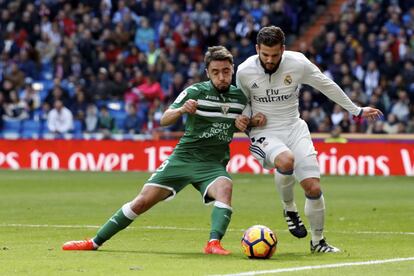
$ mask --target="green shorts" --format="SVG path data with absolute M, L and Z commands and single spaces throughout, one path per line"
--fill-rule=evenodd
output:
M 150 177 L 145 184 L 164 188 L 170 190 L 173 194 L 165 200 L 172 199 L 178 192 L 191 183 L 201 194 L 203 198 L 203 202 L 207 204 L 215 200 L 207 196 L 208 187 L 213 184 L 217 179 L 223 177 L 231 180 L 231 178 L 222 164 L 218 162 L 191 162 L 174 159 L 167 159 Z

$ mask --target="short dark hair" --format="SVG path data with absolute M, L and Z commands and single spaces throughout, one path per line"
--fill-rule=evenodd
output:
M 269 26 L 267 27 L 263 27 L 259 32 L 257 36 L 257 43 L 258 45 L 263 44 L 263 45 L 271 47 L 279 44 L 284 45 L 285 43 L 285 35 L 283 31 L 280 27 L 273 26 Z
M 208 49 L 206 53 L 205 52 L 204 62 L 207 69 L 211 61 L 218 60 L 220 61 L 225 60 L 223 61 L 228 60 L 232 65 L 233 63 L 233 57 L 229 50 L 223 46 L 211 46 L 213 47 L 208 47 Z

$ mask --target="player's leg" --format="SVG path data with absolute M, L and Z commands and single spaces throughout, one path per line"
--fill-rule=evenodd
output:
M 275 183 L 280 195 L 284 210 L 283 213 L 285 219 L 288 225 L 288 229 L 292 235 L 298 238 L 302 238 L 307 236 L 307 231 L 299 215 L 294 199 L 294 190 L 295 178 L 293 174 L 294 166 L 294 155 L 290 150 L 286 150 L 276 156 L 274 163 L 276 169 L 274 175 L 275 179 Z
M 214 205 L 211 214 L 211 227 L 209 240 L 204 248 L 204 252 L 208 254 L 229 255 L 231 252 L 223 248 L 221 244 L 221 240 L 225 234 L 231 219 L 232 213 L 233 211 L 231 206 L 232 192 L 232 181 L 230 175 L 226 172 L 225 168 L 222 164 L 208 163 L 200 164 L 196 169 L 196 177 L 194 178 L 193 185 L 201 194 L 203 198 L 203 203 L 208 204 L 214 201 Z
M 298 213 L 294 199 L 294 190 L 295 178 L 293 174 L 294 164 L 295 162 L 293 153 L 282 140 L 286 140 L 289 135 L 285 132 L 276 133 L 272 132 L 264 132 L 253 136 L 251 138 L 252 143 L 250 147 L 250 152 L 264 168 L 269 169 L 275 168 L 275 184 L 281 199 L 283 207 L 283 214 L 288 225 L 288 228 L 291 234 L 299 238 L 305 237 L 307 233 L 306 229 Z
M 166 160 L 148 180 L 139 194 L 132 201 L 125 204 L 99 229 L 96 235 L 93 239 L 82 241 L 72 241 L 68 242 L 63 245 L 63 250 L 92 250 L 96 249 L 117 233 L 128 226 L 139 215 L 143 213 L 162 200 L 173 198 L 177 192 L 183 188 L 190 181 L 183 173 L 182 165 L 178 162 L 170 160 Z
M 98 231 L 95 237 L 91 239 L 82 241 L 72 241 L 68 242 L 63 245 L 63 250 L 94 250 L 101 246 L 105 242 L 115 235 L 115 234 L 124 229 L 132 223 L 137 216 L 143 213 L 160 201 L 170 196 L 173 193 L 167 189 L 159 187 L 146 185 L 134 200 L 125 204 L 116 212 L 108 220 Z
M 208 197 L 215 199 L 213 208 L 211 216 L 211 225 L 210 240 L 214 239 L 221 240 L 223 237 L 229 225 L 232 214 L 231 200 L 232 194 L 232 182 L 229 178 L 219 177 L 213 184 L 208 187 L 207 193 Z
M 294 142 L 292 146 L 292 150 L 297 161 L 295 164 L 295 174 L 305 193 L 305 214 L 309 221 L 311 229 L 311 252 L 337 252 L 340 250 L 327 244 L 324 238 L 323 234 L 325 218 L 325 203 L 320 184 L 320 170 L 316 156 L 316 152 L 313 145 L 308 128 L 304 122 L 300 122 L 295 128 L 295 133 L 291 136 L 294 137 Z
M 293 175 L 294 163 L 294 158 L 293 154 L 290 150 L 286 150 L 276 156 L 274 163 L 276 169 L 274 174 L 276 186 L 280 194 L 283 206 L 285 211 L 292 211 L 297 212 L 297 208 L 294 199 L 294 192 L 293 190 L 295 182 L 295 179 Z
M 325 239 L 323 234 L 325 221 L 325 202 L 324 197 L 320 188 L 320 182 L 319 178 L 307 178 L 301 181 L 301 185 L 304 189 L 306 198 L 305 203 L 305 214 L 309 220 L 311 231 L 311 240 L 310 245 L 312 253 L 316 252 L 325 253 L 334 252 L 339 252 L 340 250 L 333 246 L 328 244 Z

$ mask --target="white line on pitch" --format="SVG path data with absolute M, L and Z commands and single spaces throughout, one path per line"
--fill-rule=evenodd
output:
M 271 270 L 253 271 L 243 272 L 231 274 L 211 275 L 212 276 L 243 276 L 254 275 L 271 274 L 287 272 L 293 272 L 305 270 L 311 270 L 331 268 L 335 268 L 353 266 L 374 265 L 379 264 L 399 262 L 410 261 L 414 261 L 414 257 L 409 257 L 405 258 L 399 258 L 379 260 L 373 260 L 361 262 L 338 263 L 332 264 L 321 265 L 309 266 L 293 267 L 287 268 L 283 268 Z
M 96 229 L 102 226 L 90 225 L 65 225 L 43 224 L 0 224 L 0 227 L 10 227 L 33 228 L 49 228 L 47 227 L 54 228 L 91 228 Z M 190 231 L 208 231 L 211 229 L 203 228 L 192 228 L 169 226 L 137 226 L 139 227 L 130 226 L 129 229 L 144 229 L 163 230 L 167 230 Z M 368 231 L 351 231 L 353 232 L 345 231 L 324 231 L 330 233 L 334 233 L 353 234 L 351 233 L 360 234 L 377 234 L 384 235 L 382 234 L 391 235 L 414 235 L 414 232 L 388 232 L 382 231 L 384 232 Z M 233 229 L 231 228 L 226 231 L 235 232 L 242 232 L 246 229 Z M 288 230 L 275 229 L 276 232 L 287 232 Z

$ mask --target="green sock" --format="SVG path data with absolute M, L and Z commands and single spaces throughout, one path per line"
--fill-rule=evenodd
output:
M 221 208 L 216 206 L 216 203 L 212 211 L 211 218 L 211 225 L 210 240 L 212 239 L 216 239 L 221 240 L 225 233 L 230 222 L 232 211 L 230 206 L 224 205 L 227 207 Z
M 121 208 L 99 229 L 96 235 L 93 239 L 93 240 L 96 244 L 100 246 L 101 245 L 106 241 L 110 239 L 110 238 L 133 222 L 134 221 L 130 219 L 125 216 Z

